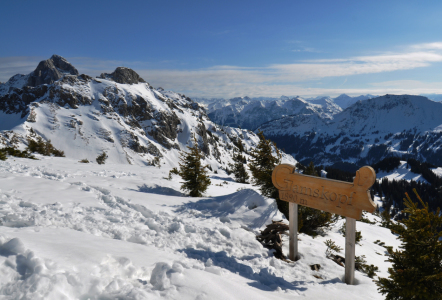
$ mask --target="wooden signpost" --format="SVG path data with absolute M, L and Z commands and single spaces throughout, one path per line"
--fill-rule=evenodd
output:
M 355 244 L 356 220 L 361 219 L 363 210 L 370 212 L 374 212 L 376 208 L 368 190 L 374 183 L 376 179 L 375 171 L 370 166 L 364 166 L 357 171 L 353 183 L 344 182 L 296 173 L 294 166 L 286 164 L 276 166 L 272 174 L 272 180 L 274 185 L 279 191 L 279 196 L 281 200 L 289 202 L 289 233 L 290 237 L 289 248 L 289 258 L 295 261 L 298 257 L 297 235 L 298 227 L 298 204 L 332 213 L 338 214 L 346 217 L 346 235 L 345 258 L 345 282 L 348 284 L 354 284 L 355 258 Z

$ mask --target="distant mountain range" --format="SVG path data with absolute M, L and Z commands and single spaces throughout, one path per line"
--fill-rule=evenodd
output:
M 250 129 L 256 132 L 262 130 L 267 138 L 271 139 L 302 163 L 313 161 L 316 165 L 330 165 L 344 169 L 353 170 L 362 165 L 374 163 L 388 156 L 410 157 L 442 166 L 442 103 L 435 101 L 442 99 L 442 95 L 433 94 L 429 95 L 433 100 L 423 96 L 399 95 L 388 95 L 382 96 L 364 95 L 353 97 L 343 94 L 335 98 L 327 97 L 304 98 L 298 97 L 291 98 L 283 96 L 279 99 L 258 100 L 247 97 L 235 98 L 229 100 L 213 99 L 205 104 L 209 117 L 217 124 Z
M 341 112 L 344 109 L 358 101 L 376 97 L 371 95 L 362 95 L 357 97 L 353 97 L 343 94 L 335 98 L 327 97 L 329 96 L 310 98 L 280 96 L 280 98 L 266 98 L 262 97 L 258 98 L 239 97 L 226 100 L 217 98 L 210 99 L 196 98 L 197 101 L 205 106 L 211 120 L 218 124 L 226 126 L 239 127 L 254 130 L 259 126 L 265 123 L 288 116 L 300 114 L 316 114 L 321 118 L 328 119 L 332 119 L 334 114 Z
M 266 136 L 276 142 L 279 147 L 294 155 L 297 160 L 306 163 L 312 161 L 317 165 L 329 165 L 342 166 L 346 164 L 357 166 L 374 163 L 388 156 L 410 157 L 442 166 L 442 103 L 432 101 L 422 96 L 398 95 L 386 95 L 379 97 L 357 102 L 346 109 L 334 115 L 332 119 L 325 119 L 315 114 L 300 114 L 283 118 L 262 125 L 256 130 L 262 130 Z

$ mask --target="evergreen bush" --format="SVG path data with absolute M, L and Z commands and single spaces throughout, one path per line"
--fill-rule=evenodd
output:
M 179 165 L 180 167 L 179 174 L 184 181 L 181 186 L 181 189 L 189 192 L 190 197 L 201 197 L 202 195 L 207 189 L 211 182 L 206 170 L 207 166 L 203 166 L 201 162 L 202 156 L 201 151 L 199 148 L 197 140 L 194 135 L 193 140 L 193 147 L 187 146 L 189 152 L 182 151 L 180 154 L 180 161 Z
M 6 153 L 7 152 L 2 149 L 0 149 L 0 160 L 4 161 L 5 160 L 7 159 Z
M 52 145 L 50 140 L 46 141 L 44 141 L 42 137 L 38 136 L 36 141 L 30 138 L 27 139 L 28 145 L 27 150 L 32 153 L 37 153 L 41 154 L 45 156 L 49 156 L 53 155 L 57 157 L 65 157 L 64 152 L 57 149 Z
M 242 153 L 234 153 L 233 157 L 234 163 L 235 164 L 228 164 L 231 169 L 231 173 L 233 173 L 236 182 L 241 183 L 248 183 L 249 178 L 249 174 L 244 166 L 245 157 L 240 154 Z
M 101 164 L 105 164 L 105 162 L 108 157 L 108 156 L 103 150 L 102 155 L 101 153 L 98 157 L 97 155 L 96 161 L 97 163 L 101 165 Z
M 327 247 L 326 252 L 326 257 L 329 258 L 336 253 L 339 253 L 344 249 L 337 245 L 336 244 L 333 240 L 329 239 L 324 242 L 324 243 Z
M 5 155 L 7 155 L 24 158 L 35 159 L 36 159 L 34 156 L 26 151 L 21 151 L 12 147 L 5 147 L 7 148 L 0 149 L 0 160 L 4 160 L 8 157 Z M 4 157 L 4 159 L 1 159 L 1 157 Z
M 388 249 L 388 261 L 392 263 L 392 267 L 388 269 L 389 278 L 380 278 L 377 280 L 378 290 L 385 295 L 387 300 L 398 299 L 422 299 L 431 300 L 442 299 L 442 230 L 442 216 L 439 208 L 434 212 L 430 212 L 428 204 L 423 202 L 415 189 L 414 192 L 423 207 L 419 208 L 418 203 L 414 203 L 407 193 L 404 201 L 406 218 L 403 219 L 403 224 L 398 224 L 391 227 L 392 232 L 398 235 L 401 242 L 400 249 L 393 251 L 392 248 Z

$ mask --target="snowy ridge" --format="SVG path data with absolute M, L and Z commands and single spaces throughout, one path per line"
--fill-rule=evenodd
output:
M 315 102 L 307 101 L 300 97 L 291 98 L 282 96 L 281 99 L 269 101 L 262 101 L 253 100 L 247 97 L 241 98 L 233 98 L 226 102 L 221 102 L 217 101 L 208 105 L 208 115 L 211 120 L 218 124 L 228 126 L 245 128 L 252 130 L 265 123 L 291 115 L 304 114 L 316 114 L 320 117 L 326 119 L 332 119 L 334 114 L 343 110 L 330 100 L 323 100 Z
M 395 181 L 403 180 L 420 182 L 424 183 L 429 184 L 427 180 L 425 180 L 421 174 L 417 174 L 412 172 L 411 171 L 407 166 L 407 162 L 405 161 L 400 161 L 400 163 L 399 167 L 389 172 L 381 171 L 376 174 L 377 180 L 381 180 L 384 178 L 386 178 L 391 181 L 392 180 L 397 180 Z M 434 174 L 438 174 L 436 170 Z
M 435 102 L 421 96 L 401 95 L 386 95 L 380 97 L 357 102 L 343 111 L 334 115 L 333 120 L 325 120 L 313 114 L 308 114 L 292 116 L 264 124 L 259 128 L 268 137 L 277 142 L 278 146 L 293 154 L 300 161 L 312 161 L 317 165 L 331 165 L 335 163 L 344 161 L 358 165 L 375 163 L 388 156 L 406 156 L 438 165 L 442 165 L 442 103 Z
M 337 97 L 333 99 L 334 103 L 339 106 L 343 109 L 345 109 L 350 106 L 359 101 L 367 100 L 373 98 L 377 97 L 372 95 L 366 94 L 368 95 L 362 95 L 354 97 L 349 96 L 345 94 L 342 94 Z

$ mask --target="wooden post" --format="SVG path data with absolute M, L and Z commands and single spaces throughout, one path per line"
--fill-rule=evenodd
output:
M 346 217 L 346 232 L 345 255 L 345 283 L 352 285 L 354 284 L 355 266 L 355 250 L 356 228 L 356 220 L 350 217 Z
M 298 240 L 297 236 L 298 226 L 298 204 L 290 202 L 289 205 L 289 259 L 293 261 L 296 261 L 298 256 Z

